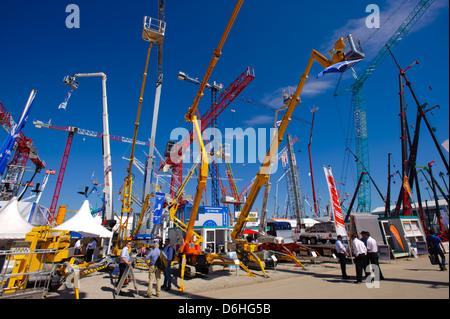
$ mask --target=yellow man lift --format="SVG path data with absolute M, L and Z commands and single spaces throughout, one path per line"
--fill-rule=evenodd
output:
M 264 161 L 258 173 L 242 210 L 234 226 L 231 236 L 232 243 L 229 242 L 228 249 L 236 252 L 240 260 L 258 263 L 265 276 L 264 264 L 256 254 L 258 249 L 256 244 L 249 243 L 243 236 L 243 234 L 248 217 L 251 210 L 260 190 L 265 184 L 269 177 L 270 172 L 270 168 L 278 151 L 279 146 L 283 140 L 283 138 L 296 106 L 300 103 L 300 96 L 313 64 L 314 60 L 318 60 L 322 67 L 327 68 L 339 62 L 350 61 L 364 59 L 364 54 L 358 44 L 359 41 L 350 34 L 345 39 L 341 38 L 334 44 L 334 49 L 330 50 L 331 61 L 315 50 L 312 50 L 310 59 L 297 87 L 295 93 L 291 96 L 287 110 L 282 120 L 277 134 L 272 140 L 269 151 L 265 156 Z

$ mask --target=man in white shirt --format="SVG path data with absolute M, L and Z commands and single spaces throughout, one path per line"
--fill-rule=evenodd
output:
M 127 265 L 131 265 L 132 263 L 130 259 L 129 251 L 131 247 L 131 243 L 132 242 L 128 241 L 123 248 L 120 255 L 119 260 L 119 275 L 117 283 L 119 283 L 127 266 Z
M 82 247 L 81 239 L 78 239 L 74 246 L 74 255 L 80 255 Z
M 379 265 L 379 259 L 378 248 L 376 240 L 370 236 L 370 232 L 364 231 L 360 234 L 366 239 L 367 250 L 367 254 L 368 264 L 376 265 L 378 267 L 379 273 L 379 278 L 380 280 L 384 280 L 384 278 L 382 274 L 381 269 Z
M 97 244 L 95 238 L 92 238 L 90 243 L 87 245 L 86 252 L 86 260 L 87 262 L 91 262 L 92 260 L 93 254 Z
M 338 234 L 336 244 L 336 253 L 339 260 L 340 266 L 341 267 L 342 279 L 348 279 L 349 277 L 346 272 L 346 265 L 347 259 L 346 261 L 346 256 L 350 256 L 349 255 L 345 247 L 342 242 L 342 236 Z
M 352 245 L 355 258 L 356 278 L 355 284 L 356 283 L 361 283 L 363 278 L 363 270 L 365 266 L 366 262 L 367 253 L 367 249 L 363 242 L 362 241 L 358 239 L 357 235 L 352 234 Z

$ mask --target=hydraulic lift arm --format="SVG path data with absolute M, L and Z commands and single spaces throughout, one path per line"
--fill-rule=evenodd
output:
M 193 237 L 194 233 L 194 227 L 203 193 L 205 189 L 208 175 L 208 169 L 209 161 L 201 134 L 201 129 L 197 120 L 196 116 L 193 117 L 194 134 L 198 144 L 198 147 L 201 153 L 201 165 L 199 171 L 198 185 L 196 191 L 190 217 L 186 227 L 181 228 L 186 231 L 184 241 L 180 249 L 180 253 L 182 254 L 181 271 L 181 282 L 179 290 L 184 291 L 185 290 L 184 283 L 184 275 L 186 264 L 186 255 L 193 256 L 201 253 L 199 244 L 202 239 L 198 239 L 195 243 L 190 241 Z M 173 209 L 171 212 L 171 218 L 175 217 Z
M 199 88 L 192 105 L 185 116 L 185 120 L 193 124 L 194 130 L 194 134 L 198 144 L 198 148 L 201 153 L 201 164 L 199 174 L 198 184 L 190 217 L 187 226 L 184 242 L 180 250 L 182 257 L 181 279 L 180 292 L 185 290 L 183 283 L 184 279 L 184 273 L 186 262 L 186 255 L 195 255 L 199 253 L 199 246 L 190 242 L 193 234 L 193 229 L 202 197 L 204 189 L 205 191 L 208 174 L 208 169 L 209 161 L 201 134 L 201 128 L 197 119 L 196 114 L 200 98 L 205 95 L 203 92 L 210 77 L 210 76 L 222 53 L 221 51 L 236 19 L 244 0 L 238 0 L 231 17 L 228 23 L 217 48 L 214 50 L 214 54 Z
M 219 59 L 222 54 L 222 49 L 229 34 L 234 23 L 241 8 L 243 4 L 244 0 L 238 0 L 231 17 L 228 23 L 220 41 L 218 47 L 214 51 L 213 57 L 209 65 L 205 75 L 202 81 L 195 97 L 194 101 L 192 105 L 189 109 L 185 117 L 186 122 L 194 122 L 194 116 L 197 110 L 200 98 L 204 96 L 203 92 L 207 84 L 213 70 Z
M 193 233 L 194 224 L 197 217 L 198 211 L 202 197 L 202 195 L 205 189 L 208 175 L 208 170 L 209 160 L 205 148 L 201 133 L 200 127 L 196 117 L 194 115 L 194 132 L 198 145 L 199 150 L 201 151 L 201 163 L 199 173 L 198 184 L 194 198 L 193 206 L 187 226 L 185 238 L 184 243 L 181 249 L 181 252 L 189 252 L 188 246 L 191 240 Z
M 292 97 L 286 112 L 283 118 L 277 134 L 273 139 L 269 150 L 259 171 L 256 175 L 256 179 L 252 187 L 242 210 L 231 234 L 231 238 L 233 242 L 241 238 L 244 227 L 251 209 L 257 197 L 260 190 L 265 184 L 268 178 L 269 178 L 270 168 L 276 154 L 279 146 L 283 140 L 283 138 L 294 111 L 299 102 L 300 95 L 308 78 L 309 73 L 315 60 L 316 60 L 325 68 L 337 63 L 352 59 L 355 59 L 350 55 L 344 54 L 343 50 L 346 46 L 344 42 L 344 38 L 340 38 L 335 44 L 335 48 L 331 61 L 315 50 L 312 50 L 310 59 L 297 87 L 295 92 Z M 355 51 L 351 35 L 346 38 L 349 40 L 351 52 L 356 52 Z M 362 52 L 359 57 L 359 58 L 363 57 Z

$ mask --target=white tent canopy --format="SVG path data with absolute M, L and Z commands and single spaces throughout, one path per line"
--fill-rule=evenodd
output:
M 89 201 L 85 200 L 79 211 L 71 218 L 65 222 L 60 225 L 53 228 L 53 229 L 58 230 L 64 230 L 73 231 L 77 232 L 86 237 L 91 237 L 112 238 L 113 233 L 107 229 L 97 222 L 91 214 L 89 206 Z
M 18 202 L 17 197 L 13 197 L 5 206 L 0 209 L 0 239 L 25 239 L 27 233 L 28 233 L 32 230 L 34 226 L 29 223 L 23 218 L 19 212 Z

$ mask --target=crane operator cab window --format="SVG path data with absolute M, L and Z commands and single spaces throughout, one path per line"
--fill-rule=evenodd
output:
M 171 141 L 167 142 L 164 154 L 164 156 L 169 158 L 171 155 L 172 148 L 173 148 L 176 143 L 175 141 Z

